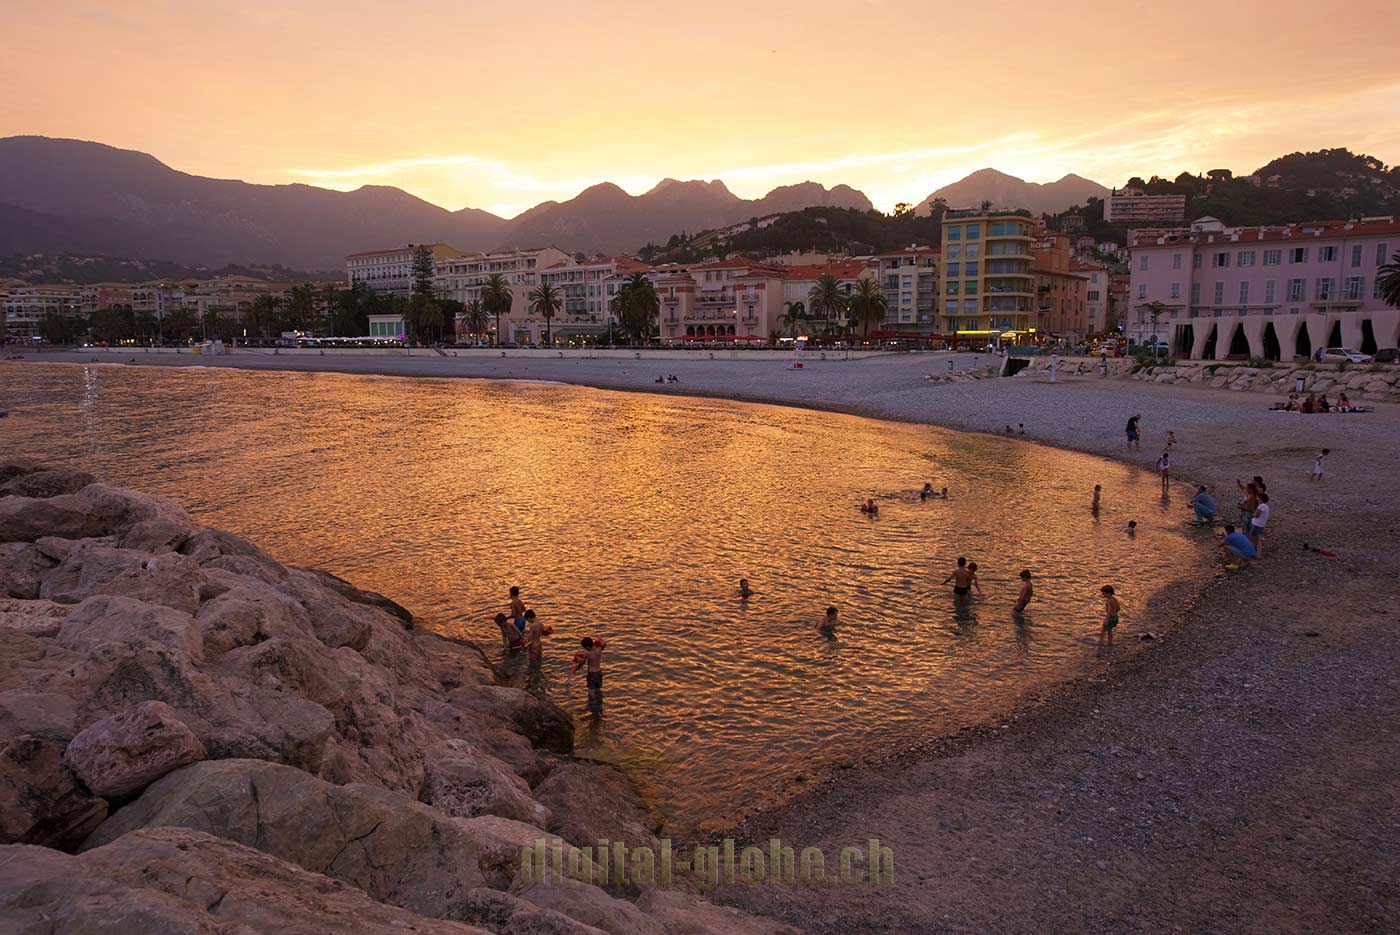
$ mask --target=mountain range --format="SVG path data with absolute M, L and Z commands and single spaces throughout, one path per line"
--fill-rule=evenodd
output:
M 997 208 L 1024 208 L 1036 214 L 1055 214 L 1071 206 L 1086 203 L 1089 197 L 1105 199 L 1111 190 L 1096 182 L 1071 173 L 1054 182 L 1046 183 L 1029 182 L 990 168 L 984 168 L 933 192 L 916 207 L 916 211 L 925 213 L 935 199 L 942 198 L 950 208 L 975 208 L 987 201 Z
M 407 243 L 444 242 L 468 251 L 551 245 L 577 252 L 626 252 L 678 230 L 698 230 L 807 206 L 872 207 L 865 195 L 841 184 L 829 190 L 815 182 L 779 187 L 760 199 L 740 199 L 721 182 L 666 180 L 637 197 L 610 183 L 594 185 L 567 202 L 545 202 L 510 220 L 472 207 L 452 212 L 393 187 L 367 186 L 345 193 L 300 184 L 266 185 L 202 177 L 174 170 L 150 155 L 91 142 L 28 136 L 0 139 L 0 253 L 81 252 L 205 265 L 273 263 L 306 270 L 340 270 L 347 253 Z

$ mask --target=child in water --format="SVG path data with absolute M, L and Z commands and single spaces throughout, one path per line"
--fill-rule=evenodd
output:
M 1119 622 L 1120 605 L 1115 593 L 1114 586 L 1106 585 L 1101 588 L 1104 604 L 1104 618 L 1102 626 L 1102 631 L 1105 636 L 1111 637 Z
M 503 641 L 503 647 L 510 651 L 514 651 L 523 647 L 524 643 L 520 631 L 513 626 L 504 613 L 498 613 L 495 618 L 495 622 L 500 629 Z
M 1135 520 L 1129 520 L 1127 527 L 1127 534 L 1131 537 L 1135 536 L 1137 529 L 1137 524 Z
M 520 596 L 520 588 L 517 586 L 513 586 L 509 589 L 510 605 L 510 616 L 518 630 L 523 633 L 525 626 L 525 606 Z
M 526 622 L 526 628 L 524 634 L 524 641 L 528 651 L 529 660 L 533 664 L 539 664 L 542 660 L 542 643 L 543 637 L 552 633 L 552 628 L 539 623 L 533 610 L 527 610 L 523 615 Z
M 751 589 L 747 578 L 740 578 L 738 592 L 741 599 L 749 599 L 754 593 Z
M 979 582 L 977 578 L 977 574 L 978 566 L 976 562 L 971 562 L 968 566 L 968 570 L 971 574 L 971 584 L 979 597 L 982 595 Z
M 861 512 L 872 515 L 878 514 L 878 507 L 872 498 L 870 498 L 860 508 Z
M 1100 510 L 1101 485 L 1096 484 L 1093 489 L 1093 494 L 1091 510 L 1096 513 Z
M 601 701 L 603 678 L 601 667 L 601 656 L 607 642 L 601 638 L 585 637 L 581 641 L 582 652 L 576 653 L 573 660 L 572 674 L 576 674 L 581 668 L 586 667 L 586 680 L 590 702 Z
M 920 493 L 920 501 L 927 500 L 930 496 L 937 496 L 933 491 L 931 483 L 925 483 Z
M 837 608 L 833 606 L 829 606 L 826 610 L 825 615 L 816 625 L 817 631 L 828 638 L 834 638 L 835 633 L 838 623 L 838 613 Z
M 1031 582 L 1032 576 L 1030 570 L 1026 569 L 1020 572 L 1019 576 L 1022 582 L 1017 602 L 1013 611 L 1017 614 L 1023 613 L 1033 596 L 1033 587 Z

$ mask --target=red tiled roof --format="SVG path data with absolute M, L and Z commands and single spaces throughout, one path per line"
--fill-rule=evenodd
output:
M 1336 220 L 1250 227 L 1228 228 L 1223 232 L 1210 231 L 1194 233 L 1188 228 L 1132 232 L 1130 246 L 1141 247 L 1204 244 L 1279 242 L 1314 239 L 1400 234 L 1400 221 L 1391 218 L 1361 221 Z M 1165 239 L 1163 244 L 1157 244 L 1159 238 Z

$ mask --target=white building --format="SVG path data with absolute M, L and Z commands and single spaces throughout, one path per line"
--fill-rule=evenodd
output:
M 352 287 L 357 283 L 364 283 L 377 292 L 408 297 L 411 293 L 413 282 L 413 256 L 418 246 L 425 246 L 432 250 L 435 264 L 462 255 L 462 251 L 442 243 L 420 245 L 408 244 L 381 250 L 375 250 L 352 254 L 346 257 L 347 284 Z
M 1127 224 L 1148 224 L 1166 222 L 1179 222 L 1185 218 L 1187 196 L 1178 194 L 1172 195 L 1150 195 L 1137 188 L 1113 189 L 1105 206 L 1105 220 L 1110 223 Z
M 907 248 L 879 255 L 877 276 L 887 301 L 889 309 L 882 330 L 906 332 L 913 334 L 930 334 L 936 331 L 935 319 L 939 290 L 938 286 L 941 251 L 938 247 L 911 246 Z
M 81 287 L 74 285 L 22 285 L 12 286 L 5 300 L 4 309 L 7 337 L 34 337 L 39 335 L 42 322 L 48 314 L 54 313 L 69 317 L 81 316 L 83 299 Z

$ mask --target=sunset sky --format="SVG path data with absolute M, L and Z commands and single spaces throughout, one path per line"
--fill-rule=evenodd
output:
M 1314 0 L 1149 3 L 1089 2 L 979 4 L 882 0 L 672 3 L 577 2 L 485 3 L 470 0 L 217 2 L 210 0 L 5 0 L 6 54 L 0 58 L 0 136 L 30 134 L 87 139 L 144 151 L 185 172 L 266 183 L 305 182 L 348 190 L 365 183 L 396 185 L 447 208 L 480 207 L 510 216 L 542 200 L 567 198 L 603 179 L 639 194 L 663 177 L 721 179 L 745 198 L 803 179 L 858 187 L 884 210 L 987 165 L 1039 182 L 1075 172 L 1113 186 L 1130 176 L 1225 167 L 1244 173 L 1288 151 L 1343 146 L 1400 162 L 1400 1 L 1360 0 L 1339 7 Z

